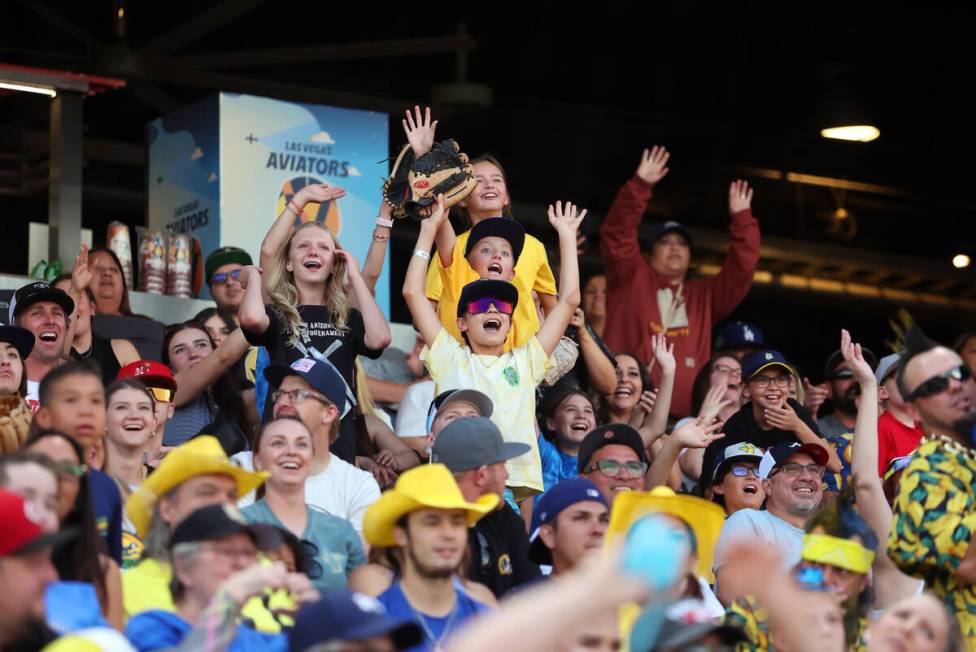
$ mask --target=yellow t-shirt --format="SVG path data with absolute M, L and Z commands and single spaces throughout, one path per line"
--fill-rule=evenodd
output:
M 512 321 L 512 328 L 505 342 L 505 351 L 525 345 L 539 329 L 539 321 L 531 294 L 534 289 L 538 294 L 556 295 L 556 286 L 545 248 L 539 240 L 527 234 L 524 245 L 515 268 L 515 274 L 512 280 L 518 291 L 518 303 Z M 439 256 L 429 265 L 427 278 L 426 295 L 430 300 L 438 301 L 437 313 L 442 325 L 457 341 L 463 343 L 463 339 L 457 325 L 457 304 L 461 291 L 465 285 L 480 278 L 467 261 L 464 254 L 470 230 L 457 236 L 450 267 L 443 268 Z
M 509 476 L 507 485 L 512 488 L 517 501 L 544 491 L 535 420 L 535 390 L 553 362 L 536 337 L 530 338 L 527 344 L 497 356 L 475 354 L 466 346 L 462 346 L 442 328 L 430 347 L 424 347 L 420 357 L 426 364 L 437 387 L 435 394 L 448 389 L 475 389 L 485 394 L 492 400 L 494 408 L 491 419 L 498 427 L 505 442 L 527 443 L 532 450 L 505 463 Z

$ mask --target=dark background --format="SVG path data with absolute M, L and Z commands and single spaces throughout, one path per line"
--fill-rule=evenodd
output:
M 192 3 L 44 2 L 26 1 L 0 4 L 0 61 L 123 78 L 127 87 L 86 99 L 83 221 L 101 243 L 110 220 L 145 223 L 145 123 L 219 89 L 390 112 L 392 144 L 403 143 L 398 119 L 408 105 L 432 103 L 441 121 L 438 136 L 456 138 L 471 155 L 490 151 L 505 163 L 520 222 L 541 239 L 552 241 L 542 207 L 560 197 L 588 206 L 589 252 L 580 260 L 585 275 L 599 270 L 597 230 L 617 188 L 633 172 L 642 148 L 658 142 L 672 150 L 671 172 L 654 197 L 648 221 L 677 218 L 706 236 L 694 258 L 712 265 L 721 261 L 728 182 L 742 176 L 756 186 L 754 209 L 764 231 L 762 270 L 860 283 L 930 295 L 929 300 L 878 300 L 786 288 L 778 283 L 756 286 L 733 316 L 759 323 L 769 340 L 817 376 L 843 325 L 881 354 L 891 334 L 888 319 L 905 306 L 932 334 L 945 340 L 976 327 L 973 272 L 950 266 L 953 253 L 976 255 L 973 189 L 972 15 L 960 11 L 918 4 L 902 7 L 805 2 L 800 9 L 755 4 L 649 3 L 641 10 L 601 4 L 570 11 L 559 3 L 435 5 L 359 4 L 351 8 L 249 0 Z M 27 221 L 46 221 L 48 99 L 0 90 L 0 219 L 6 245 L 0 271 L 24 273 Z M 867 144 L 827 141 L 818 133 L 832 111 L 864 112 L 881 131 L 881 139 Z M 443 102 L 443 85 L 465 80 L 492 94 L 488 105 Z M 392 242 L 392 284 L 399 284 L 416 229 L 399 224 Z M 791 172 L 872 185 L 850 189 L 783 180 Z M 402 302 L 394 290 L 393 319 L 409 321 Z M 841 206 L 853 215 L 841 225 L 832 215 Z

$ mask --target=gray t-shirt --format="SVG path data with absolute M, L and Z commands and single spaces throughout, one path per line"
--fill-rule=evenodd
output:
M 723 553 L 731 541 L 759 541 L 775 545 L 783 556 L 784 570 L 788 571 L 800 561 L 804 531 L 788 523 L 765 510 L 743 509 L 732 514 L 725 522 L 715 549 L 713 569 L 717 572 L 724 562 Z
M 820 431 L 820 435 L 825 439 L 830 439 L 844 434 L 853 432 L 853 428 L 849 428 L 840 422 L 840 421 L 834 413 L 817 420 L 817 424 Z

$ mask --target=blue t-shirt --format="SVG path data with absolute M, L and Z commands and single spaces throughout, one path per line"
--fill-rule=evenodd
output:
M 489 607 L 471 598 L 460 585 L 460 580 L 455 580 L 455 589 L 457 596 L 456 611 L 449 631 L 445 633 L 445 628 L 451 619 L 451 615 L 440 618 L 422 614 L 420 619 L 408 602 L 401 588 L 400 581 L 398 580 L 377 598 L 387 610 L 390 619 L 406 619 L 416 621 L 421 627 L 423 638 L 420 645 L 406 648 L 406 652 L 429 652 L 437 649 L 437 643 L 445 641 L 458 630 L 461 624 L 479 614 L 490 611 Z
M 541 460 L 544 490 L 548 491 L 552 486 L 564 479 L 578 476 L 578 457 L 564 453 L 554 444 L 544 437 L 539 437 L 538 442 Z M 538 526 L 538 511 L 534 509 L 532 521 L 531 531 L 535 531 Z M 534 496 L 534 503 L 536 507 L 544 493 Z
M 121 497 L 116 484 L 107 474 L 92 468 L 88 473 L 92 505 L 96 523 L 97 532 L 104 542 L 109 556 L 121 567 L 122 563 L 121 543 L 122 539 L 122 512 Z
M 102 613 L 96 590 L 93 584 L 87 582 L 65 581 L 58 581 L 47 585 L 45 592 L 45 615 L 48 626 L 59 635 L 64 635 L 78 630 L 95 627 L 110 627 Z
M 137 614 L 129 620 L 124 634 L 139 652 L 146 652 L 174 647 L 180 644 L 192 629 L 191 625 L 175 613 L 158 610 L 152 610 Z M 228 648 L 228 652 L 286 652 L 288 648 L 287 636 L 280 634 L 272 634 L 260 632 L 243 625 L 238 625 L 236 636 Z
M 353 569 L 365 563 L 365 553 L 359 536 L 349 521 L 325 512 L 312 506 L 307 506 L 308 516 L 305 530 L 299 537 L 304 541 L 311 542 L 318 551 L 313 562 L 317 569 L 321 569 L 321 576 L 311 579 L 312 583 L 319 592 L 323 593 L 345 588 L 348 576 Z M 267 524 L 286 529 L 264 500 L 263 499 L 241 510 L 249 522 Z

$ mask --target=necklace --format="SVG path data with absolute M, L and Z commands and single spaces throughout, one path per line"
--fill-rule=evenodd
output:
M 427 622 L 425 615 L 415 609 L 408 599 L 406 601 L 417 622 L 420 625 L 425 637 L 429 639 L 433 644 L 433 652 L 441 652 L 443 648 L 441 646 L 442 641 L 448 636 L 454 624 L 457 615 L 458 603 L 457 598 L 451 611 L 448 615 L 443 631 L 439 637 L 435 637 Z

